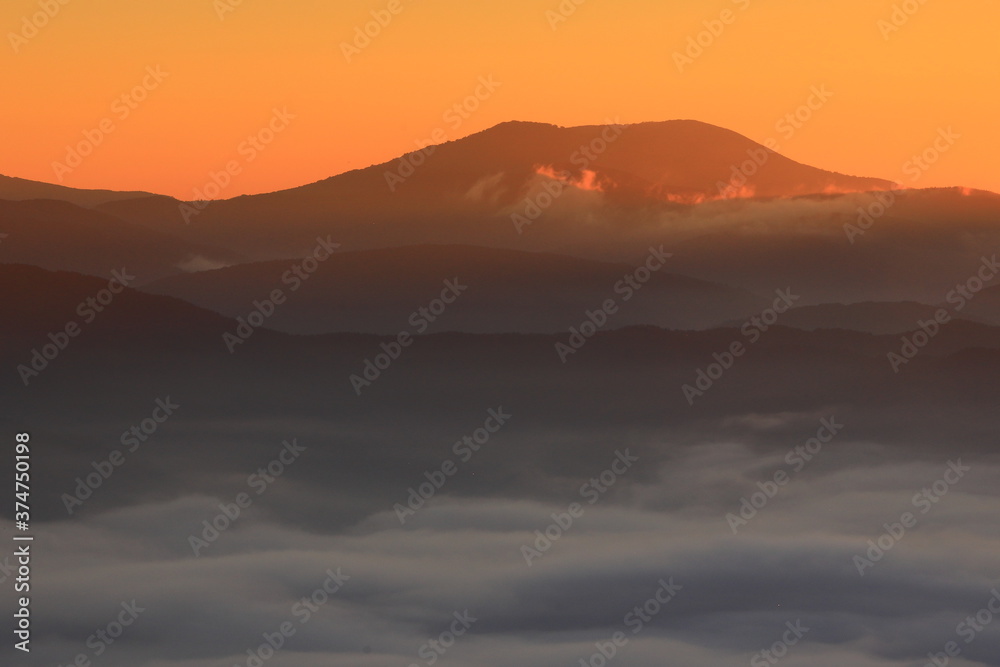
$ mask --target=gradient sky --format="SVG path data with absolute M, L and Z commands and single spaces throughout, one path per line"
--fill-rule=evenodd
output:
M 939 129 L 950 127 L 962 137 L 915 186 L 963 185 L 1000 191 L 1000 172 L 993 163 L 1000 150 L 1000 98 L 994 89 L 1000 62 L 994 27 L 1000 23 L 1000 3 L 987 0 L 928 2 L 886 39 L 877 22 L 891 19 L 894 0 L 791 1 L 587 0 L 553 30 L 545 12 L 558 10 L 560 0 L 512 0 L 502 3 L 470 3 L 457 0 L 401 0 L 402 11 L 348 64 L 340 45 L 390 1 L 244 0 L 220 19 L 216 5 L 240 0 L 173 0 L 168 3 L 139 3 L 116 0 L 70 1 L 33 37 L 13 48 L 10 34 L 22 31 L 22 18 L 39 11 L 38 0 L 7 0 L 0 8 L 4 39 L 0 80 L 7 94 L 0 131 L 0 174 L 57 183 L 53 162 L 65 160 L 66 148 L 108 116 L 116 129 L 61 182 L 74 187 L 149 190 L 188 199 L 213 171 L 240 157 L 239 144 L 268 123 L 275 107 L 297 116 L 226 188 L 225 197 L 291 187 L 397 157 L 440 128 L 455 139 L 513 118 L 569 125 L 692 118 L 730 128 L 758 141 L 778 138 L 780 152 L 805 163 L 846 173 L 904 180 L 903 164 L 932 144 Z M 811 87 L 824 85 L 834 96 L 788 141 L 776 130 L 776 122 L 808 99 Z M 672 55 L 728 8 L 736 19 L 681 73 Z M 170 75 L 122 121 L 112 110 L 113 101 L 142 81 L 146 67 L 158 65 Z M 475 91 L 478 77 L 491 75 L 502 85 L 458 128 L 442 118 L 450 107 Z

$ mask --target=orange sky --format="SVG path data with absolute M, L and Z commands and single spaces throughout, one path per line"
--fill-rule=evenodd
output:
M 692 118 L 727 127 L 756 140 L 777 139 L 780 152 L 802 162 L 847 173 L 906 181 L 904 163 L 933 144 L 939 129 L 950 127 L 962 137 L 913 186 L 964 185 L 1000 191 L 1000 137 L 999 48 L 1000 3 L 986 0 L 840 0 L 822 3 L 803 0 L 585 0 L 553 29 L 549 23 L 561 0 L 511 0 L 487 3 L 458 0 L 281 0 L 176 0 L 144 3 L 120 0 L 5 0 L 0 7 L 0 25 L 5 33 L 0 80 L 5 93 L 0 130 L 0 174 L 58 183 L 54 162 L 66 163 L 66 145 L 100 137 L 100 144 L 74 168 L 61 171 L 62 183 L 75 187 L 150 190 L 191 200 L 193 190 L 232 161 L 240 168 L 222 197 L 291 187 L 396 157 L 438 129 L 455 139 L 507 120 L 534 120 L 566 125 Z M 775 124 L 808 100 L 813 86 L 825 86 L 833 95 L 790 135 Z M 341 47 L 371 18 L 372 9 L 392 19 L 349 63 Z M 727 9 L 720 35 L 703 34 L 704 52 L 680 71 L 673 56 Z M 242 142 L 268 125 L 277 107 L 295 115 L 261 151 Z M 444 113 L 478 89 L 480 76 L 500 83 L 467 118 Z M 878 27 L 901 4 L 920 8 L 892 33 Z M 35 34 L 22 23 L 49 3 L 57 10 Z M 144 80 L 153 88 L 130 109 L 120 98 Z M 158 83 L 145 73 L 158 65 L 168 76 Z M 236 4 L 220 20 L 219 8 Z

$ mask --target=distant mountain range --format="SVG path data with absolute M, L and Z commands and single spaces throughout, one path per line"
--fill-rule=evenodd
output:
M 781 288 L 801 296 L 798 306 L 833 306 L 790 314 L 787 325 L 818 328 L 842 326 L 870 332 L 902 331 L 920 304 L 941 304 L 950 288 L 975 273 L 984 249 L 1000 247 L 1000 195 L 967 189 L 897 190 L 886 209 L 874 195 L 893 187 L 890 181 L 837 174 L 794 162 L 736 133 L 700 122 L 680 121 L 566 128 L 538 123 L 512 122 L 391 161 L 280 192 L 197 203 L 149 193 L 75 189 L 1 176 L 0 184 L 0 261 L 103 276 L 124 265 L 137 276 L 135 286 L 179 297 L 226 315 L 238 316 L 323 236 L 343 249 L 317 272 L 315 283 L 282 308 L 269 325 L 288 332 L 317 333 L 336 331 L 392 332 L 441 280 L 459 273 L 475 285 L 464 307 L 432 330 L 551 332 L 565 329 L 613 289 L 618 278 L 641 263 L 649 247 L 662 247 L 673 256 L 644 292 L 614 320 L 614 327 L 644 324 L 681 329 L 708 328 L 739 321 L 759 310 Z M 971 303 L 963 318 L 1000 324 L 1000 300 L 993 289 Z
M 279 192 L 217 200 L 207 205 L 186 204 L 165 196 L 75 190 L 41 184 L 10 182 L 0 187 L 0 198 L 55 198 L 100 209 L 134 223 L 178 235 L 189 242 L 227 247 L 258 259 L 297 253 L 316 233 L 332 233 L 344 242 L 365 247 L 384 245 L 370 240 L 373 234 L 399 245 L 427 242 L 487 243 L 511 236 L 511 216 L 542 192 L 545 184 L 577 194 L 600 191 L 605 206 L 648 207 L 667 210 L 721 198 L 723 188 L 741 173 L 739 187 L 727 196 L 787 197 L 817 193 L 886 190 L 893 184 L 886 180 L 847 176 L 796 163 L 734 132 L 696 121 L 680 120 L 621 126 L 588 126 L 567 128 L 539 123 L 509 122 L 470 136 L 402 156 L 394 161 L 334 176 L 318 182 Z M 567 195 L 564 204 L 574 202 L 574 195 Z
M 260 328 L 234 355 L 228 352 L 221 336 L 236 329 L 235 321 L 170 297 L 125 290 L 89 325 L 76 315 L 77 304 L 106 287 L 104 279 L 28 266 L 0 264 L 0 305 L 6 321 L 0 333 L 2 419 L 33 422 L 67 461 L 39 468 L 39 479 L 51 488 L 72 487 L 74 479 L 106 450 L 134 416 L 146 414 L 153 397 L 171 396 L 189 416 L 168 447 L 159 444 L 150 466 L 179 457 L 188 463 L 170 478 L 170 493 L 209 493 L 238 450 L 235 426 L 310 434 L 316 482 L 355 499 L 318 510 L 324 526 L 346 525 L 395 501 L 391 494 L 410 483 L 408 470 L 384 463 L 389 456 L 419 457 L 421 467 L 440 460 L 436 447 L 485 406 L 502 405 L 516 413 L 521 436 L 505 443 L 479 479 L 463 482 L 462 493 L 552 492 L 532 471 L 604 450 L 609 432 L 628 440 L 654 476 L 657 465 L 711 424 L 718 439 L 755 432 L 763 447 L 773 447 L 774 431 L 746 429 L 746 422 L 787 414 L 838 415 L 858 437 L 905 446 L 916 455 L 937 456 L 946 438 L 960 438 L 965 452 L 995 448 L 995 377 L 1000 367 L 999 329 L 965 322 L 952 323 L 898 375 L 890 370 L 884 354 L 899 345 L 899 336 L 847 331 L 806 331 L 780 326 L 772 329 L 692 407 L 684 399 L 680 388 L 741 334 L 734 327 L 688 333 L 640 326 L 598 333 L 569 364 L 562 364 L 553 347 L 565 334 L 485 334 L 441 333 L 419 337 L 359 399 L 349 381 L 389 338 L 345 333 L 297 337 Z M 91 509 L 115 507 L 156 496 L 164 473 L 144 465 L 111 494 L 98 494 Z M 72 319 L 83 329 L 26 388 L 14 370 Z M 385 430 L 424 420 L 429 412 L 440 421 L 423 450 L 398 437 L 374 448 L 371 442 Z M 66 516 L 58 494 L 43 494 L 36 507 L 40 520 Z M 83 425 L 97 429 L 98 435 L 81 439 L 64 436 L 64 431 Z M 376 468 L 393 482 L 374 488 L 365 474 Z M 669 433 L 669 440 L 642 436 L 653 428 Z M 197 475 L 190 474 L 190 457 L 202 459 Z
M 91 190 L 74 188 L 53 184 L 34 181 L 21 178 L 0 175 L 0 200 L 19 201 L 34 199 L 49 199 L 69 202 L 82 207 L 94 207 L 108 202 L 154 196 L 146 192 L 120 192 L 108 190 Z
M 102 277 L 123 266 L 135 272 L 137 284 L 180 272 L 200 270 L 228 265 L 244 260 L 238 253 L 186 241 L 174 235 L 129 223 L 99 210 L 83 208 L 68 202 L 48 199 L 17 201 L 0 200 L 0 232 L 7 234 L 0 247 L 0 261 L 29 264 L 51 269 L 76 271 Z
M 275 288 L 296 289 L 268 321 L 267 327 L 292 333 L 362 332 L 390 335 L 410 326 L 406 322 L 415 309 L 439 296 L 444 279 L 454 279 L 464 286 L 460 304 L 429 325 L 427 332 L 458 331 L 481 333 L 556 333 L 581 323 L 587 310 L 596 311 L 606 299 L 615 299 L 619 310 L 607 318 L 609 329 L 645 323 L 670 329 L 703 329 L 719 325 L 734 314 L 745 318 L 765 308 L 767 301 L 748 292 L 670 273 L 667 268 L 648 274 L 648 283 L 631 278 L 636 267 L 549 254 L 462 246 L 418 246 L 336 254 L 321 264 L 300 287 L 288 261 L 275 260 L 164 278 L 143 287 L 144 291 L 173 296 L 232 317 L 248 314 L 253 299 L 263 299 Z

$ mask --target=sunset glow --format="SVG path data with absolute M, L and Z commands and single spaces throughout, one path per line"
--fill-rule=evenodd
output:
M 518 0 L 487 2 L 451 0 L 5 0 L 0 6 L 5 97 L 0 144 L 0 438 L 7 444 L 7 494 L 0 522 L 13 540 L 0 568 L 11 589 L 0 666 L 189 667 L 721 667 L 1000 667 L 999 549 L 1000 179 L 998 0 Z
M 4 110 L 0 174 L 85 188 L 143 189 L 191 199 L 195 191 L 266 130 L 276 109 L 289 115 L 288 127 L 259 148 L 222 195 L 226 197 L 292 187 L 395 158 L 421 145 L 460 138 L 511 119 L 569 125 L 693 118 L 733 130 L 801 162 L 848 174 L 903 180 L 903 165 L 931 145 L 940 127 L 952 127 L 962 138 L 923 178 L 918 187 L 961 186 L 1000 190 L 994 156 L 1000 149 L 1000 101 L 991 89 L 1000 61 L 994 34 L 1000 15 L 999 3 L 975 0 L 923 4 L 915 14 L 895 17 L 892 0 L 774 4 L 746 0 L 658 3 L 637 0 L 609 3 L 590 0 L 561 13 L 556 0 L 520 0 L 499 4 L 399 0 L 393 15 L 382 0 L 338 3 L 183 0 L 167 3 L 130 3 L 119 0 L 58 3 L 56 15 L 32 22 L 40 10 L 37 0 L 8 0 L 0 11 L 5 40 L 1 79 L 9 95 Z M 832 93 L 828 102 L 810 107 L 810 90 L 821 85 Z M 69 154 L 90 136 L 93 151 L 77 160 Z
M 603 192 L 604 188 L 601 183 L 598 174 L 592 170 L 582 170 L 579 177 L 574 177 L 567 172 L 561 172 L 556 170 L 551 166 L 541 166 L 536 168 L 535 172 L 539 175 L 549 179 L 559 181 L 580 190 L 587 191 Z

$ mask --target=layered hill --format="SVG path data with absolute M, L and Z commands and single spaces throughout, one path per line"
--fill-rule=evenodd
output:
M 0 262 L 29 264 L 53 270 L 73 271 L 98 276 L 107 276 L 112 270 L 127 267 L 136 277 L 137 284 L 172 274 L 228 265 L 242 260 L 238 253 L 183 240 L 173 235 L 129 223 L 110 215 L 64 201 L 48 200 L 0 201 L 0 233 L 6 234 L 0 245 Z
M 358 247 L 452 242 L 511 246 L 510 214 L 545 188 L 573 193 L 556 197 L 570 203 L 577 194 L 600 194 L 602 203 L 617 206 L 670 208 L 723 198 L 721 184 L 731 183 L 735 170 L 745 174 L 738 196 L 783 197 L 818 193 L 884 190 L 893 185 L 885 180 L 847 176 L 796 163 L 736 133 L 697 121 L 680 120 L 621 126 L 561 127 L 539 123 L 509 122 L 461 139 L 402 156 L 397 160 L 345 173 L 311 184 L 279 192 L 214 201 L 207 204 L 173 204 L 155 197 L 104 203 L 100 208 L 140 224 L 169 229 L 190 240 L 226 246 L 259 258 L 300 251 L 315 233 L 331 233 Z
M 410 328 L 410 315 L 441 295 L 445 279 L 462 285 L 454 306 L 427 325 L 426 331 L 461 331 L 478 333 L 527 332 L 550 333 L 566 330 L 586 319 L 586 312 L 600 310 L 608 299 L 615 300 L 615 313 L 608 315 L 607 329 L 642 324 L 674 329 L 704 329 L 761 311 L 768 301 L 745 291 L 669 273 L 669 259 L 651 261 L 656 271 L 640 270 L 642 283 L 634 275 L 647 258 L 637 258 L 635 265 L 600 262 L 556 255 L 464 246 L 417 246 L 391 249 L 338 253 L 317 265 L 313 274 L 293 270 L 299 263 L 285 260 L 239 265 L 223 269 L 169 277 L 144 286 L 144 291 L 173 296 L 232 317 L 248 315 L 254 300 L 263 300 L 276 287 L 288 292 L 288 298 L 268 320 L 268 327 L 291 333 L 365 332 L 389 335 Z
M 84 207 L 94 207 L 104 203 L 151 196 L 150 193 L 138 191 L 127 192 L 98 189 L 80 189 L 14 177 L 0 175 L 0 199 L 4 200 L 17 201 L 36 199 L 49 199 L 69 202 Z

